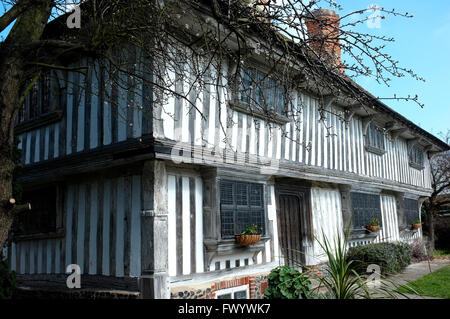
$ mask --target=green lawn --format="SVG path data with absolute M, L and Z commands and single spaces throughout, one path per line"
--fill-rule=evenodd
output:
M 433 252 L 433 256 L 438 257 L 442 256 L 446 256 L 450 255 L 450 250 L 446 249 L 442 250 L 434 250 Z
M 407 284 L 414 289 L 422 296 L 426 296 L 442 298 L 450 299 L 450 266 L 446 266 L 436 271 L 426 275 L 419 279 Z M 400 286 L 399 291 L 401 292 L 408 293 L 410 292 L 406 289 Z

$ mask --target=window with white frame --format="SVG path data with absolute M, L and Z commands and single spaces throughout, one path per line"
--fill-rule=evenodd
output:
M 248 299 L 249 297 L 249 288 L 250 287 L 248 285 L 240 286 L 219 290 L 215 292 L 216 299 Z
M 368 128 L 368 131 L 366 135 L 366 150 L 374 152 L 380 154 L 384 154 L 385 150 L 384 130 L 380 127 L 377 125 L 373 123 L 371 123 Z
M 285 115 L 285 111 L 286 98 L 285 100 L 286 91 L 285 86 L 273 79 L 273 78 L 254 68 L 243 67 L 241 70 L 241 79 L 239 87 L 239 102 L 252 106 L 263 111 L 270 111 L 281 115 Z

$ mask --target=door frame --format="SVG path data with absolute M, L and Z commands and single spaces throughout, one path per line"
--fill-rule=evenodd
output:
M 280 244 L 280 250 L 282 251 L 281 243 L 282 243 L 281 237 L 282 235 L 280 229 L 281 225 L 280 196 L 285 195 L 297 196 L 300 202 L 303 202 L 303 214 L 300 215 L 300 233 L 301 249 L 305 247 L 304 244 L 306 239 L 313 243 L 313 223 L 311 207 L 311 184 L 307 181 L 288 178 L 282 178 L 280 179 L 276 179 L 275 184 L 276 213 L 277 217 L 278 241 Z M 305 256 L 302 253 L 300 262 L 305 264 L 306 260 Z

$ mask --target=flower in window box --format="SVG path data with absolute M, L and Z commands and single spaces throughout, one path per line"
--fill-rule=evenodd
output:
M 420 228 L 422 224 L 420 220 L 418 219 L 414 221 L 412 225 L 413 229 L 418 229 Z
M 379 228 L 380 227 L 379 220 L 378 218 L 373 218 L 370 223 L 366 226 L 366 229 L 370 231 L 371 232 L 376 232 Z
M 251 245 L 257 243 L 261 239 L 261 235 L 263 230 L 262 227 L 260 227 L 256 225 L 252 225 L 252 226 L 247 227 L 241 234 L 235 235 L 236 242 L 240 245 L 242 246 L 246 246 Z

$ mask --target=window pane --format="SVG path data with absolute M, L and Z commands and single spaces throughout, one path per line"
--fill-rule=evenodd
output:
M 221 204 L 221 233 L 223 238 L 231 238 L 236 234 L 243 232 L 248 226 L 256 225 L 263 229 L 263 234 L 265 230 L 264 189 L 262 184 L 237 181 L 222 180 L 220 184 Z
M 235 234 L 234 211 L 228 210 L 222 210 L 221 213 L 221 233 L 223 238 L 233 237 Z
M 365 227 L 374 218 L 378 218 L 381 226 L 382 222 L 380 204 L 380 200 L 379 195 L 359 193 L 351 192 L 352 199 L 353 217 L 353 228 L 358 228 Z
M 261 109 L 265 108 L 264 89 L 264 83 L 263 78 L 264 80 L 264 74 L 260 73 L 262 72 L 255 71 L 254 85 L 253 86 L 255 89 L 255 106 Z
M 15 230 L 14 228 L 16 234 L 31 234 L 52 232 L 56 231 L 56 202 L 56 186 L 23 193 L 23 202 L 28 202 L 31 204 L 32 210 L 19 214 L 17 221 L 16 219 Z
M 368 137 L 367 139 L 368 145 L 374 148 L 381 150 L 385 150 L 384 139 L 384 133 L 382 129 L 378 127 L 374 124 L 370 124 L 369 126 L 368 133 Z
M 251 99 L 251 91 L 252 77 L 252 73 L 253 73 L 251 69 L 243 68 L 241 72 L 241 82 L 240 89 L 241 101 L 246 103 L 250 103 Z
M 277 95 L 278 93 L 277 102 L 277 108 L 276 112 L 281 115 L 283 115 L 285 112 L 285 100 L 284 98 L 285 90 L 283 85 L 279 85 L 281 86 L 278 86 Z
M 243 291 L 238 291 L 234 293 L 234 299 L 247 299 L 247 294 L 245 290 Z
M 275 111 L 275 106 L 276 88 L 275 83 L 273 79 L 269 78 L 267 78 L 266 85 L 267 86 L 266 93 L 266 106 L 267 110 Z
M 248 206 L 248 184 L 246 183 L 237 183 L 236 186 L 236 205 L 243 206 Z
M 419 146 L 415 145 L 411 148 L 410 155 L 410 161 L 418 165 L 423 166 L 423 165 L 424 159 L 423 161 L 424 154 L 423 149 Z
M 263 185 L 259 184 L 252 184 L 250 190 L 250 205 L 253 207 L 261 207 L 263 203 Z
M 219 295 L 218 294 L 217 299 L 232 299 L 231 293 L 227 294 Z
M 41 87 L 41 112 L 42 114 L 46 113 L 50 111 L 50 75 L 46 74 L 41 79 L 40 85 Z
M 236 234 L 242 233 L 246 228 L 252 225 L 251 220 L 251 215 L 249 211 L 238 210 L 236 213 Z
M 221 181 L 221 204 L 229 205 L 233 205 L 233 183 L 228 181 Z
M 411 225 L 412 224 L 418 219 L 419 219 L 419 212 L 418 201 L 416 200 L 404 198 L 404 204 L 406 219 L 406 223 Z

